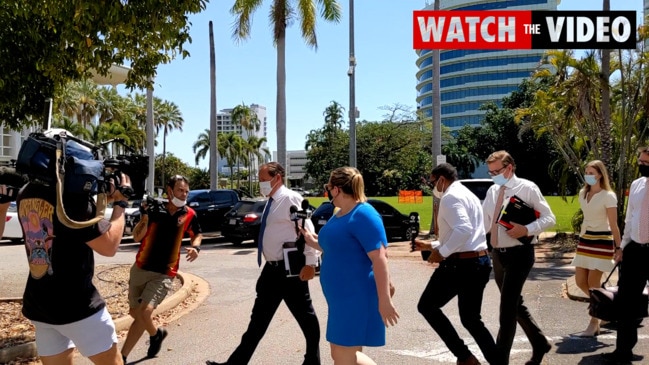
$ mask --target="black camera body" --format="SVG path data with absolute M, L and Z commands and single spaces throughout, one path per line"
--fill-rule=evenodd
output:
M 119 176 L 119 172 L 122 172 L 130 178 L 132 188 L 132 192 L 128 191 L 126 193 L 130 193 L 129 199 L 133 199 L 137 200 L 142 199 L 146 191 L 145 184 L 149 169 L 149 159 L 148 155 L 142 154 L 127 154 L 123 155 L 119 155 L 115 157 L 111 157 L 104 159 L 104 167 L 113 171 L 107 173 L 104 180 L 107 181 L 112 177 L 116 183 L 116 187 L 120 184 Z

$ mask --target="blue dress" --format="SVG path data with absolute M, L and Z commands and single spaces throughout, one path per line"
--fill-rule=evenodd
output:
M 326 338 L 330 343 L 342 346 L 385 346 L 385 326 L 378 310 L 378 298 L 372 263 L 367 253 L 379 249 L 383 245 L 387 247 L 387 240 L 382 220 L 378 212 L 369 203 L 359 203 L 348 213 L 340 218 L 334 215 L 319 232 L 318 241 L 323 250 L 323 256 L 320 277 L 323 292 L 328 304 L 328 316 Z

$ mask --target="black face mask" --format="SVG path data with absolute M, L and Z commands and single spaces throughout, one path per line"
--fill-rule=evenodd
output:
M 642 177 L 649 177 L 649 165 L 639 165 L 639 172 Z
M 333 199 L 333 197 L 331 193 L 331 191 L 332 190 L 326 189 L 328 200 L 331 202 Z

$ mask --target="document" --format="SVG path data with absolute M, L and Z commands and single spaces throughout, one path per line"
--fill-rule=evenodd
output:
M 305 257 L 303 252 L 296 247 L 291 247 L 289 248 L 283 248 L 283 251 L 285 267 L 287 277 L 299 276 L 300 272 L 305 265 Z
M 522 225 L 526 225 L 534 221 L 539 218 L 540 213 L 531 206 L 514 194 L 507 202 L 500 214 L 498 221 L 499 224 L 509 230 L 514 227 L 510 222 L 514 222 Z M 530 244 L 534 237 L 535 236 L 524 236 L 517 239 L 524 244 Z

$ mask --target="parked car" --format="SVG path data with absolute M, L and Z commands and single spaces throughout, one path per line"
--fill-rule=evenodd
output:
M 478 197 L 481 203 L 483 202 L 486 196 L 487 191 L 493 184 L 493 179 L 461 179 L 460 182 L 464 185 Z
M 9 207 L 7 213 L 5 220 L 5 228 L 2 234 L 3 238 L 11 240 L 13 242 L 19 242 L 23 240 L 23 235 L 21 225 L 17 213 L 17 209 L 16 202 L 11 202 Z
M 263 213 L 267 200 L 266 198 L 259 198 L 252 200 L 244 200 L 237 202 L 233 208 L 225 214 L 225 221 L 220 234 L 235 245 L 241 245 L 243 241 L 250 240 L 254 240 L 255 246 L 257 242 Z M 317 210 L 313 205 L 308 208 L 312 211 Z
M 139 209 L 141 204 L 141 200 L 135 200 L 133 201 L 129 201 L 129 206 L 125 210 L 125 224 L 124 235 L 131 234 L 135 226 L 139 221 L 141 217 Z M 106 219 L 110 219 L 112 215 L 113 208 L 111 202 L 106 207 L 104 216 Z
M 203 189 L 199 190 L 191 190 L 188 195 L 187 200 L 187 205 L 196 211 L 202 232 L 211 232 L 221 230 L 225 221 L 225 214 L 233 208 L 237 202 L 241 201 L 242 193 L 231 189 L 222 189 L 216 190 Z
M 309 193 L 302 188 L 300 187 L 292 187 L 289 189 L 297 192 L 302 196 L 307 196 L 308 194 Z
M 413 211 L 408 215 L 403 214 L 389 204 L 383 201 L 375 199 L 369 199 L 368 203 L 374 207 L 381 215 L 388 240 L 394 240 L 398 238 L 404 241 L 411 240 L 413 236 L 417 236 L 419 232 L 419 213 Z M 320 230 L 333 214 L 334 206 L 329 202 L 323 202 L 313 213 L 311 218 L 314 225 L 317 234 Z

